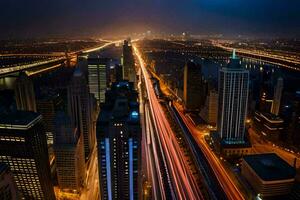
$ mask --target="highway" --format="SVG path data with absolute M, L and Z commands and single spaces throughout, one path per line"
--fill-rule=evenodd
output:
M 175 106 L 174 106 L 180 117 L 181 117 L 182 121 L 185 125 L 205 156 L 206 159 L 210 166 L 213 171 L 214 174 L 226 195 L 228 199 L 235 200 L 241 200 L 245 199 L 243 195 L 227 172 L 222 164 L 219 159 L 210 148 L 206 142 L 204 138 L 205 134 L 197 129 L 189 117 L 184 114 L 183 109 L 178 103 L 174 103 Z
M 139 100 L 141 120 L 142 134 L 142 161 L 143 159 L 142 166 L 142 174 L 146 177 L 146 181 L 150 182 L 152 188 L 152 192 L 151 197 L 154 199 L 166 199 L 167 195 L 165 194 L 170 192 L 168 186 L 164 180 L 167 180 L 166 175 L 167 173 L 164 167 L 162 162 L 160 162 L 161 158 L 161 153 L 162 152 L 158 151 L 156 140 L 154 137 L 154 133 L 153 124 L 150 119 L 149 110 L 149 105 L 145 101 L 143 95 L 142 91 L 143 87 L 141 82 L 138 83 L 139 95 Z M 139 70 L 139 74 L 141 74 L 141 70 Z
M 202 195 L 194 178 L 182 151 L 181 150 L 174 133 L 165 114 L 163 109 L 156 96 L 147 70 L 146 69 L 145 64 L 139 51 L 137 47 L 133 44 L 134 51 L 139 63 L 145 82 L 145 86 L 148 98 L 149 104 L 149 110 L 153 121 L 155 133 L 158 139 L 159 144 L 162 148 L 162 153 L 163 157 L 166 162 L 170 179 L 172 185 L 171 189 L 171 193 L 172 199 L 203 199 Z

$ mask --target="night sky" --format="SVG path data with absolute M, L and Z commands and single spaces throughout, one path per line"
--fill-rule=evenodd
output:
M 97 35 L 114 36 L 120 34 L 126 34 L 136 32 L 144 32 L 148 30 L 164 32 L 171 32 L 178 33 L 187 31 L 193 34 L 224 34 L 229 36 L 244 35 L 264 37 L 273 36 L 300 37 L 300 0 L 0 0 L 0 38 L 4 38 L 22 37 L 26 38 L 35 37 L 60 36 L 82 36 Z

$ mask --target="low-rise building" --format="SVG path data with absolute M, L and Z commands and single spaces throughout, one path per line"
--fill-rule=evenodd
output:
M 269 154 L 264 154 L 248 155 L 243 157 L 241 168 L 241 172 L 242 174 L 250 184 L 253 188 L 257 195 L 261 197 L 269 197 L 285 195 L 290 193 L 295 180 L 296 170 L 281 158 L 274 153 L 267 153 Z
M 284 128 L 284 120 L 274 114 L 268 113 L 255 112 L 254 120 L 254 128 L 263 136 L 268 139 L 273 140 L 278 140 L 281 132 Z

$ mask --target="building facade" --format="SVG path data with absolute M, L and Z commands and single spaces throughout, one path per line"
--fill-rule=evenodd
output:
M 207 123 L 213 126 L 216 126 L 218 117 L 218 92 L 214 90 L 210 91 L 208 96 L 207 96 L 205 105 L 201 111 L 200 114 L 201 118 Z
M 277 116 L 279 115 L 280 108 L 282 95 L 283 87 L 283 78 L 279 77 L 281 78 L 278 78 L 274 93 L 274 96 L 271 109 L 271 113 Z
M 7 164 L 13 174 L 18 189 L 24 197 L 26 199 L 54 200 L 55 196 L 51 179 L 46 137 L 41 115 L 33 112 L 21 111 L 7 114 L 1 114 L 0 119 L 0 162 Z
M 56 166 L 57 176 L 58 182 L 60 189 L 79 192 L 84 185 L 85 179 L 85 171 L 86 173 L 84 154 L 83 137 L 81 133 L 77 129 L 72 126 L 70 118 L 62 112 L 57 114 L 55 121 L 55 133 L 54 148 L 56 160 Z
M 107 81 L 108 77 L 107 78 L 108 72 L 107 67 L 108 59 L 104 58 L 94 57 L 89 57 L 88 60 L 88 81 L 90 93 L 94 94 L 99 103 L 104 103 L 105 101 L 105 92 L 108 85 Z
M 245 125 L 247 113 L 248 104 L 249 82 L 249 71 L 242 68 L 240 64 L 240 60 L 236 57 L 234 52 L 227 67 L 222 68 L 219 72 L 219 88 L 218 111 L 220 112 L 218 116 L 218 132 L 220 137 L 223 142 L 230 144 L 239 144 L 244 143 L 245 137 Z
M 20 198 L 18 194 L 18 193 L 15 182 L 13 176 L 8 166 L 4 163 L 0 163 L 0 199 L 3 200 L 16 200 Z
M 102 199 L 112 200 L 113 199 L 139 199 L 139 195 L 141 184 L 140 180 L 141 154 L 141 131 L 139 113 L 139 106 L 137 102 L 137 94 L 135 90 L 133 90 L 133 83 L 123 82 L 119 82 L 112 85 L 112 90 L 107 92 L 107 97 L 105 105 L 102 108 L 98 119 L 97 130 L 98 165 L 99 169 L 99 176 Z
M 123 48 L 123 53 L 122 57 L 123 63 L 122 61 L 123 69 L 123 79 L 134 83 L 136 82 L 135 62 L 134 59 L 133 52 L 130 39 L 128 39 L 124 41 Z
M 73 126 L 77 128 L 79 132 L 83 134 L 85 157 L 87 161 L 91 150 L 95 142 L 95 137 L 92 133 L 92 118 L 91 105 L 89 91 L 85 76 L 79 68 L 77 68 L 74 73 L 68 89 L 69 115 L 71 119 Z

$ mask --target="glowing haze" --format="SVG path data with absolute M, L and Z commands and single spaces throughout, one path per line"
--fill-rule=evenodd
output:
M 296 0 L 187 0 L 25 0 L 11 0 L 7 1 L 0 1 L 0 25 L 1 29 L 0 38 L 21 37 L 74 36 L 106 35 L 111 36 L 136 32 L 144 32 L 148 30 L 159 32 L 169 32 L 179 33 L 184 31 L 188 31 L 195 34 L 222 34 L 233 35 L 244 34 L 252 36 L 274 36 L 299 37 L 300 33 L 300 1 Z

